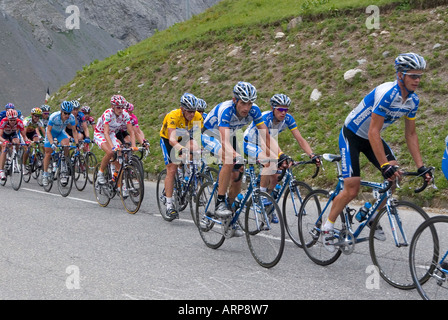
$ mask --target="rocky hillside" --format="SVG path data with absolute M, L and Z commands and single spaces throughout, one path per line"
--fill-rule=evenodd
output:
M 73 78 L 78 70 L 96 60 L 101 60 L 142 40 L 178 22 L 186 20 L 219 2 L 220 0 L 99 0 L 92 1 L 78 0 L 69 1 L 63 0 L 42 0 L 37 1 L 19 0 L 0 0 L 0 45 L 1 49 L 0 70 L 0 106 L 12 101 L 26 111 L 37 105 L 43 104 L 47 87 L 53 92 Z

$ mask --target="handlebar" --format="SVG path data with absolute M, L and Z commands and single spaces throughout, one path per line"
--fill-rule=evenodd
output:
M 316 155 L 315 158 L 305 161 L 295 161 L 290 157 L 286 158 L 285 160 L 289 161 L 287 162 L 292 162 L 292 165 L 290 166 L 295 166 L 311 164 L 315 164 L 316 167 L 315 170 L 314 174 L 312 176 L 313 179 L 317 176 L 320 170 L 320 167 L 315 159 L 318 158 L 319 160 L 321 159 L 321 155 Z M 283 168 L 281 173 L 277 180 L 280 181 L 281 181 L 286 173 L 286 170 L 289 168 Z
M 432 182 L 434 182 L 434 172 L 435 168 L 433 167 L 429 167 L 425 172 L 421 173 L 416 172 L 404 171 L 400 170 L 401 175 L 404 176 L 409 176 L 418 177 L 422 179 L 423 180 L 423 184 L 418 188 L 414 189 L 414 193 L 419 193 L 426 189 L 427 185 L 428 187 L 428 182 L 425 177 L 427 173 L 431 173 L 432 178 Z M 393 182 L 389 180 L 386 180 L 386 187 L 380 190 L 379 189 L 379 193 L 384 193 L 388 191 L 392 186 Z M 400 179 L 396 178 L 395 182 L 398 187 L 399 187 L 399 180 Z

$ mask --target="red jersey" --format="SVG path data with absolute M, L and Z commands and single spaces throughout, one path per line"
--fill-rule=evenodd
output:
M 18 131 L 22 131 L 25 130 L 24 124 L 22 120 L 18 119 L 16 121 L 14 124 L 15 125 L 11 125 L 7 118 L 5 118 L 1 120 L 0 125 L 0 130 L 4 130 L 4 134 L 8 134 L 9 135 Z

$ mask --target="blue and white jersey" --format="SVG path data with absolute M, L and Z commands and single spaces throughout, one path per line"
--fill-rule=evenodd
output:
M 273 111 L 264 111 L 262 114 L 263 121 L 269 130 L 269 135 L 272 137 L 276 137 L 280 133 L 287 129 L 291 130 L 297 129 L 297 125 L 292 115 L 287 114 L 284 120 L 278 123 L 274 123 L 274 116 Z M 246 129 L 244 135 L 245 141 L 251 142 L 253 143 L 257 143 L 258 136 L 259 132 L 254 122 Z
M 247 117 L 241 119 L 240 120 L 236 114 L 236 106 L 231 99 L 221 103 L 214 107 L 208 114 L 204 121 L 204 129 L 217 131 L 219 127 L 229 127 L 233 131 L 240 129 L 249 124 L 253 121 L 257 125 L 263 123 L 262 115 L 260 110 L 257 105 L 252 105 L 252 106 Z
M 67 126 L 68 125 L 75 126 L 76 124 L 75 116 L 72 113 L 70 116 L 65 122 L 62 121 L 61 116 L 61 111 L 59 111 L 52 114 L 51 115 L 49 119 L 48 126 L 52 126 L 52 134 L 58 134 L 62 132 Z
M 371 91 L 348 116 L 345 121 L 345 126 L 357 135 L 365 139 L 368 139 L 368 134 L 372 112 L 385 118 L 383 126 L 381 130 L 382 131 L 400 118 L 404 116 L 408 119 L 413 120 L 415 119 L 419 103 L 419 97 L 414 93 L 409 94 L 407 100 L 403 103 L 400 89 L 397 81 L 382 84 Z

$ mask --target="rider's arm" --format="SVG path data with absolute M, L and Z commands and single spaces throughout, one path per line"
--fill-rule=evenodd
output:
M 419 145 L 418 136 L 416 131 L 415 120 L 407 119 L 406 117 L 405 122 L 405 137 L 408 148 L 409 151 L 418 169 L 424 165 L 423 162 L 420 151 Z
M 177 137 L 176 130 L 175 128 L 168 128 L 168 132 L 169 140 L 170 145 L 176 150 L 179 151 L 183 148 L 184 148 L 178 141 Z
M 0 129 L 0 140 L 1 144 L 2 144 L 6 141 L 3 137 L 4 130 L 2 129 Z
M 48 125 L 46 131 L 46 135 L 50 144 L 54 144 L 54 141 L 51 133 L 52 127 L 51 125 Z
M 135 133 L 133 129 L 133 127 L 131 123 L 127 123 L 126 128 L 127 126 L 127 130 L 131 138 L 131 147 L 136 147 L 136 144 Z
M 84 128 L 84 133 L 85 137 L 90 137 L 89 129 L 88 128 L 87 121 L 84 121 L 82 124 L 83 130 Z
M 389 162 L 388 161 L 384 149 L 383 144 L 380 133 L 384 123 L 384 117 L 375 113 L 372 113 L 370 127 L 369 125 L 368 138 L 370 143 L 373 151 L 380 165 L 381 166 Z
M 269 135 L 269 130 L 265 123 L 263 122 L 260 123 L 256 125 L 259 131 L 259 134 L 265 142 L 266 146 L 266 155 L 269 157 L 273 158 L 277 158 L 281 153 L 281 151 L 276 140 L 272 138 L 270 134 Z
M 230 140 L 230 127 L 220 126 L 218 127 L 221 139 L 222 149 L 222 156 L 225 160 L 225 156 L 231 153 L 232 153 L 232 155 L 233 159 L 241 155 L 237 153 L 234 149 L 232 144 Z
M 291 132 L 293 136 L 299 144 L 302 149 L 304 150 L 307 155 L 311 157 L 313 154 L 313 152 L 307 141 L 305 140 L 298 129 L 295 129 L 291 131 Z

